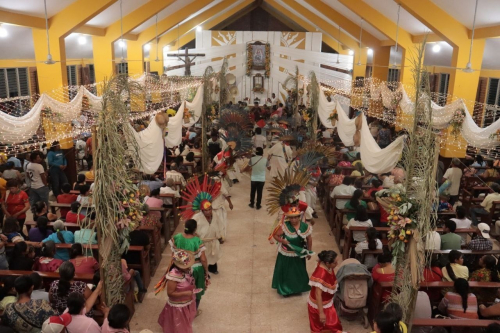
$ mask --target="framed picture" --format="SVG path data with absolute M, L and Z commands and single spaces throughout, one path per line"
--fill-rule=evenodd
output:
M 247 75 L 250 76 L 252 70 L 265 70 L 264 76 L 269 78 L 270 68 L 270 43 L 264 43 L 260 42 L 256 42 L 251 44 L 247 44 Z

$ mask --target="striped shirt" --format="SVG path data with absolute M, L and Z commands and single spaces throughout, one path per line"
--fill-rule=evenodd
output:
M 464 311 L 462 302 L 462 298 L 459 294 L 452 292 L 447 292 L 439 305 L 439 310 L 443 313 L 447 313 L 450 318 L 455 319 L 478 319 L 478 308 L 477 299 L 475 295 L 471 293 L 468 295 L 467 304 L 467 308 L 465 312 Z

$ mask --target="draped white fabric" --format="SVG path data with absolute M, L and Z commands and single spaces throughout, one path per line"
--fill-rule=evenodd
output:
M 361 158 L 364 168 L 370 172 L 377 174 L 389 172 L 396 166 L 401 157 L 404 146 L 404 143 L 406 136 L 400 136 L 388 146 L 383 149 L 381 149 L 371 134 L 368 125 L 367 120 L 364 114 L 361 114 L 362 120 L 360 147 Z
M 336 101 L 336 107 L 338 115 L 338 122 L 337 131 L 339 136 L 341 140 L 345 146 L 353 146 L 354 144 L 353 137 L 356 132 L 355 118 L 351 120 L 338 101 Z
M 495 138 L 490 138 L 490 135 L 496 133 L 500 128 L 500 119 L 499 119 L 486 128 L 482 128 L 478 127 L 474 120 L 473 120 L 462 100 L 462 107 L 464 108 L 466 117 L 465 118 L 462 126 L 461 133 L 465 140 L 472 146 L 483 149 L 492 149 L 499 145 L 500 142 Z
M 77 93 L 73 99 L 69 103 L 60 102 L 43 93 L 30 111 L 22 117 L 16 117 L 0 112 L 1 133 L 0 138 L 0 142 L 7 144 L 13 144 L 25 141 L 31 138 L 36 132 L 40 125 L 41 117 L 41 111 L 46 107 L 50 108 L 53 115 L 50 120 L 57 122 L 70 122 L 78 117 L 81 112 L 82 102 L 83 96 L 87 96 L 91 105 L 91 110 L 99 110 L 101 106 L 101 102 L 102 98 L 94 95 L 84 87 L 80 86 Z
M 327 128 L 333 128 L 337 127 L 338 123 L 334 126 L 332 126 L 331 121 L 327 119 L 331 116 L 330 115 L 335 108 L 338 101 L 343 108 L 342 110 L 348 110 L 350 103 L 350 99 L 346 97 L 336 94 L 333 96 L 331 102 L 328 101 L 322 89 L 319 94 L 318 113 L 319 118 L 322 124 Z M 339 112 L 339 109 L 336 110 Z
M 190 102 L 182 103 L 175 116 L 170 118 L 167 127 L 168 134 L 165 139 L 165 146 L 171 148 L 177 146 L 181 143 L 182 139 L 182 127 L 190 127 L 196 123 L 201 115 L 203 103 L 203 84 L 198 89 L 193 102 L 189 103 Z M 190 110 L 194 111 L 194 120 L 191 116 L 189 123 L 184 123 L 184 118 L 183 120 L 185 106 Z
M 137 166 L 139 170 L 147 174 L 152 174 L 156 172 L 162 161 L 164 151 L 163 136 L 163 132 L 154 119 L 153 119 L 145 130 L 138 132 L 128 123 L 129 130 L 133 133 L 139 149 L 139 154 L 140 162 Z

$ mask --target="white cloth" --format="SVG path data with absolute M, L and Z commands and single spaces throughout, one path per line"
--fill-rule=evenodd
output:
M 354 186 L 350 185 L 341 184 L 341 185 L 336 186 L 332 191 L 330 195 L 331 198 L 335 198 L 337 196 L 352 196 L 354 192 L 356 189 Z M 336 200 L 336 208 L 339 209 L 344 209 L 345 205 L 349 200 L 341 199 L 343 200 Z
M 167 129 L 168 134 L 165 138 L 165 146 L 171 148 L 179 145 L 182 141 L 182 127 L 190 127 L 196 123 L 201 115 L 203 103 L 203 85 L 199 86 L 196 94 L 192 102 L 188 102 L 182 103 L 177 112 L 175 116 L 169 118 Z M 191 116 L 188 123 L 184 123 L 184 112 L 185 106 L 191 111 L 193 111 L 193 116 Z
M 267 140 L 265 136 L 261 135 L 254 135 L 252 138 L 252 143 L 254 148 L 260 147 L 263 148 L 266 144 Z
M 292 149 L 288 145 L 284 145 L 281 141 L 275 144 L 274 146 L 269 149 L 268 154 L 270 158 L 270 168 L 271 166 L 270 175 L 272 178 L 276 177 L 280 174 L 284 175 L 285 170 L 288 166 L 288 164 L 293 158 L 292 153 L 293 155 Z
M 440 234 L 436 231 L 431 231 L 426 235 L 425 242 L 425 249 L 428 250 L 440 250 L 441 248 L 441 238 Z
M 219 228 L 220 224 L 214 220 L 216 216 L 212 214 L 212 223 L 209 223 L 202 212 L 197 212 L 192 218 L 197 221 L 197 233 L 206 246 L 206 250 L 205 252 L 209 266 L 217 263 L 221 256 L 220 245 L 219 239 L 221 238 L 221 233 Z
M 164 150 L 163 137 L 163 130 L 158 125 L 155 119 L 149 123 L 147 128 L 140 132 L 136 132 L 129 122 L 127 125 L 129 130 L 132 133 L 137 145 L 140 160 L 136 162 L 136 167 L 141 171 L 147 174 L 154 174 L 158 169 L 163 159 Z M 132 147 L 130 143 L 128 147 Z
M 174 170 L 170 170 L 165 173 L 165 179 L 169 179 L 169 178 L 173 179 L 173 181 L 178 183 L 179 182 L 183 185 L 181 186 L 185 186 L 186 182 L 185 178 L 184 177 L 180 172 Z
M 336 102 L 337 113 L 338 115 L 337 129 L 337 133 L 339 137 L 346 147 L 349 146 L 354 146 L 354 142 L 353 138 L 356 131 L 356 126 L 355 124 L 356 118 L 350 120 L 347 114 L 344 110 L 339 102 Z M 330 128 L 332 127 L 330 123 Z
M 180 196 L 179 191 L 173 189 L 167 186 L 163 187 L 160 187 L 160 194 L 174 194 L 175 197 L 179 198 Z M 172 205 L 172 198 L 163 198 L 163 200 L 164 204 L 168 205 Z
M 26 169 L 27 175 L 29 179 L 31 184 L 31 188 L 36 189 L 38 189 L 44 186 L 45 186 L 42 180 L 41 175 L 45 173 L 45 171 L 42 165 L 38 163 L 34 163 L 32 162 L 27 165 Z
M 220 194 L 212 201 L 212 205 L 213 219 L 214 223 L 218 223 L 218 227 L 220 231 L 220 234 L 223 239 L 226 239 L 227 231 L 227 211 L 225 206 L 226 198 L 230 196 L 225 186 L 221 186 Z
M 78 139 L 75 145 L 75 149 L 77 153 L 77 158 L 79 159 L 83 159 L 85 156 L 86 142 L 80 139 Z

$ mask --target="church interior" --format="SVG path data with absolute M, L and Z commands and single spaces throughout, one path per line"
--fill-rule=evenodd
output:
M 451 333 L 466 328 L 475 332 L 500 333 L 500 56 L 500 2 L 493 0 L 0 0 L 0 332 L 151 332 L 178 333 L 267 332 L 302 332 Z

